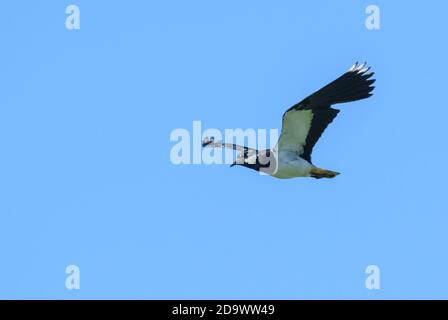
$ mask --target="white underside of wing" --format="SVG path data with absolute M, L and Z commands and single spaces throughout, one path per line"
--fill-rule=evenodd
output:
M 280 153 L 287 151 L 296 153 L 300 155 L 303 153 L 307 137 L 310 130 L 313 117 L 312 110 L 291 110 L 285 114 L 283 118 L 281 135 L 280 135 L 278 143 L 274 150 Z

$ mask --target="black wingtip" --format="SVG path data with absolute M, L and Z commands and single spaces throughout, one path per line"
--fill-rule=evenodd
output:
M 367 62 L 361 63 L 356 62 L 345 74 L 327 86 L 322 89 L 321 94 L 324 100 L 329 104 L 333 104 L 349 102 L 364 99 L 373 95 L 371 93 L 375 87 L 371 85 L 377 80 L 371 78 L 376 74 L 370 71 L 371 69 Z

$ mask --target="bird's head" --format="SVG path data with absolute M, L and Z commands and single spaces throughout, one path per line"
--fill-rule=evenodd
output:
M 256 171 L 271 175 L 275 173 L 277 169 L 277 163 L 274 152 L 270 152 L 272 151 L 268 149 L 266 150 L 262 150 L 253 155 L 248 157 L 240 156 L 229 166 L 231 167 L 238 166 L 242 166 Z
M 213 137 L 208 138 L 210 137 L 205 137 L 205 138 L 202 143 L 202 147 L 205 147 L 209 145 L 214 143 L 215 138 L 212 136 Z

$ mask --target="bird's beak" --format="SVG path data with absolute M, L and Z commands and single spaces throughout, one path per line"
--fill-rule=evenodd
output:
M 206 136 L 202 143 L 202 147 L 205 147 L 214 142 L 214 138 L 213 135 L 210 139 L 207 137 Z
M 202 143 L 202 147 L 206 147 L 208 145 L 212 143 L 212 141 L 208 140 L 204 140 Z

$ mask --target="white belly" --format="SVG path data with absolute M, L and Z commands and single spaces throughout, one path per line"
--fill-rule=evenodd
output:
M 310 171 L 314 166 L 307 161 L 300 157 L 295 154 L 289 154 L 280 154 L 280 161 L 278 161 L 278 166 L 276 172 L 272 176 L 277 177 L 275 178 L 285 179 L 297 177 L 310 177 Z

